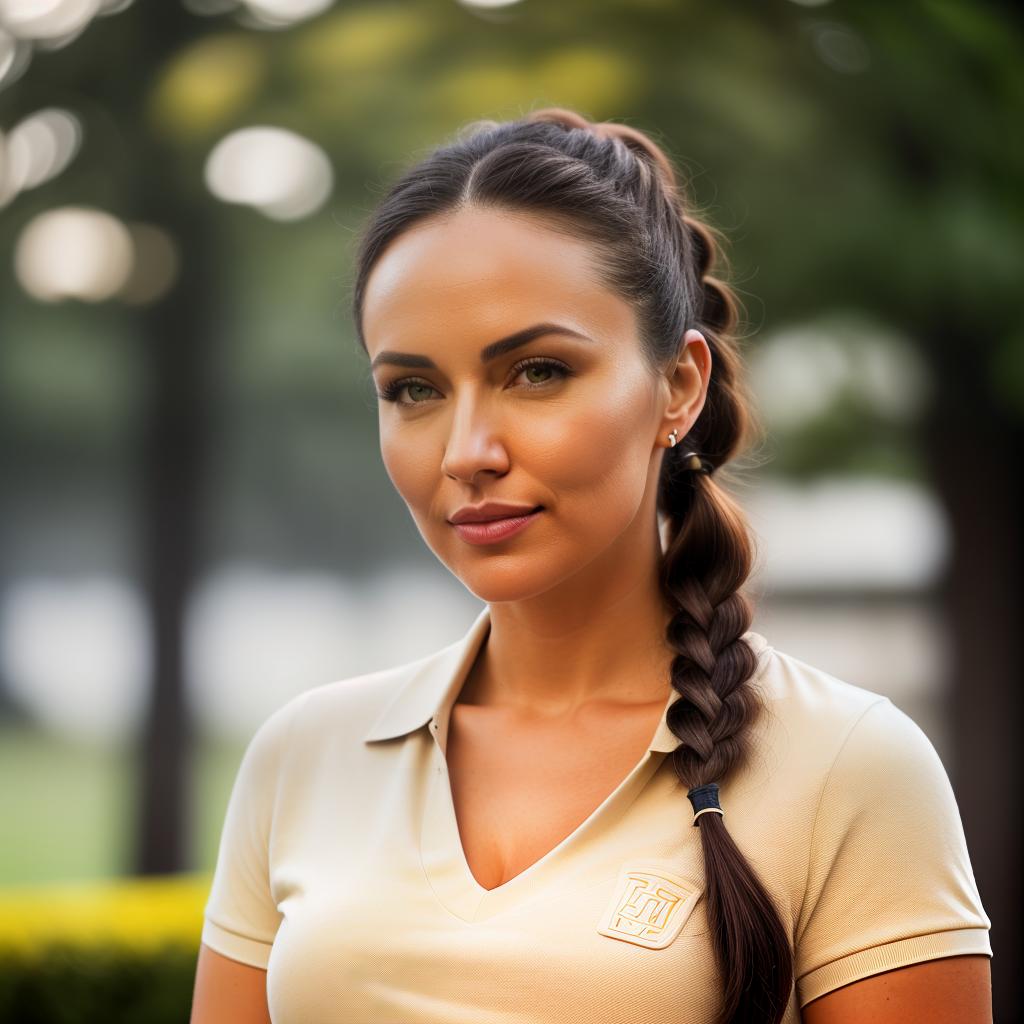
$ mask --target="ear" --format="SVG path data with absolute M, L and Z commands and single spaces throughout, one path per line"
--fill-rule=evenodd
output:
M 712 358 L 710 349 L 704 335 L 698 330 L 689 328 L 684 335 L 682 348 L 674 366 L 664 379 L 669 395 L 664 413 L 660 437 L 664 441 L 672 430 L 676 430 L 676 436 L 680 440 L 685 436 L 702 411 L 705 401 L 711 372 Z

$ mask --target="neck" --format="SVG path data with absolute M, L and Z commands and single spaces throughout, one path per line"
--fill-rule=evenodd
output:
M 583 581 L 569 591 L 524 601 L 490 603 L 490 630 L 459 698 L 461 702 L 548 716 L 564 715 L 593 702 L 665 703 L 671 690 L 670 665 L 673 655 L 664 638 L 671 614 L 659 589 L 656 562 L 649 571 L 629 578 L 623 572 L 602 590 Z

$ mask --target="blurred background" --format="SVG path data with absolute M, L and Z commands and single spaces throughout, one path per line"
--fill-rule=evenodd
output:
M 769 438 L 739 487 L 760 547 L 755 627 L 779 649 L 893 700 L 929 734 L 952 778 L 991 931 L 996 1022 L 1020 1020 L 1021 438 L 1024 415 L 1024 28 L 1017 7 L 975 0 L 736 0 L 728 5 L 675 0 L 0 0 L 0 1020 L 185 1020 L 204 906 L 229 791 L 246 741 L 268 714 L 298 692 L 339 678 L 424 655 L 463 634 L 480 605 L 427 550 L 380 463 L 374 390 L 349 317 L 351 261 L 356 232 L 383 189 L 409 163 L 474 118 L 506 119 L 551 104 L 644 128 L 670 153 L 707 217 L 730 237 L 731 278 L 748 310 L 748 371 Z

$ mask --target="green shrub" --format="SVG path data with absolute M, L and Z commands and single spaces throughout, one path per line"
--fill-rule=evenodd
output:
M 153 949 L 135 950 L 122 944 L 104 944 L 93 947 L 57 941 L 29 954 L 13 950 L 0 951 L 0 1023 L 5 1024 L 185 1024 L 189 1019 L 198 948 L 174 942 Z

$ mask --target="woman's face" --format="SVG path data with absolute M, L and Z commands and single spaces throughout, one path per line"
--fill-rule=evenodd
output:
M 554 232 L 536 218 L 489 210 L 465 209 L 452 216 L 418 224 L 390 244 L 370 274 L 364 296 L 363 327 L 378 397 L 379 425 L 381 449 L 386 470 L 433 553 L 483 601 L 512 601 L 541 594 L 600 558 L 609 559 L 608 570 L 656 535 L 655 488 L 669 429 L 685 435 L 703 405 L 710 354 L 701 333 L 691 330 L 675 377 L 654 378 L 642 358 L 633 307 L 598 283 L 585 243 Z M 493 544 L 470 544 L 448 520 L 459 508 L 491 500 L 544 509 L 522 530 Z M 551 326 L 532 334 L 532 341 L 482 360 L 482 349 L 541 324 Z

